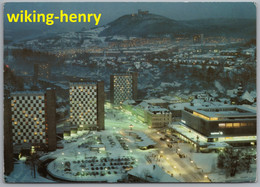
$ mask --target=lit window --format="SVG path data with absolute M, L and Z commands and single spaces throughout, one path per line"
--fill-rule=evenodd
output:
M 240 127 L 240 123 L 233 123 L 233 127 L 235 128 L 239 128 Z
M 220 128 L 225 128 L 225 123 L 220 123 L 218 124 Z
M 34 132 L 34 135 L 37 135 L 37 132 Z
M 25 117 L 28 117 L 28 114 L 25 114 Z
M 27 142 L 26 138 L 25 140 L 24 138 L 24 142 Z
M 241 127 L 247 126 L 247 123 L 241 123 Z
M 232 128 L 232 123 L 226 123 L 226 127 L 228 128 Z
M 40 136 L 41 135 L 44 133 L 40 132 Z
M 18 135 L 21 135 L 20 131 L 19 133 L 18 131 Z

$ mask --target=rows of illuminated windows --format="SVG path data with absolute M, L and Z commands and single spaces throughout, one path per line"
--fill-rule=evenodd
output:
M 15 144 L 18 143 L 28 142 L 29 143 L 45 143 L 47 138 L 46 137 L 46 132 L 48 129 L 48 125 L 46 124 L 45 115 L 45 99 L 44 95 L 30 95 L 30 93 L 27 95 L 16 95 L 12 96 L 11 104 L 12 118 L 11 116 L 12 125 L 13 141 Z
M 221 128 L 236 128 L 245 127 L 249 127 L 254 126 L 254 123 L 250 122 L 249 123 L 243 122 L 240 123 L 238 122 L 234 123 L 220 123 L 217 125 Z
M 209 121 L 214 121 L 219 119 L 216 117 L 208 117 L 199 113 L 195 112 L 193 112 L 193 115 L 197 116 L 201 118 L 205 119 Z

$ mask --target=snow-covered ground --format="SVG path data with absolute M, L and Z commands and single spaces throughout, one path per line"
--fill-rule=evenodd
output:
M 32 170 L 30 165 L 26 164 L 25 165 L 25 160 L 20 160 L 14 164 L 14 169 L 12 173 L 9 176 L 5 177 L 6 182 L 11 183 L 40 183 L 42 182 L 47 183 L 51 183 L 56 182 L 51 180 L 50 180 L 40 176 L 41 175 L 37 172 L 37 168 L 36 171 L 35 179 L 34 177 L 33 170 Z
M 241 172 L 234 177 L 226 177 L 224 173 L 216 167 L 217 161 L 217 153 L 196 153 L 196 150 L 189 143 L 175 143 L 171 149 L 167 145 L 167 141 L 161 141 L 160 137 L 165 136 L 156 129 L 149 129 L 147 125 L 138 120 L 135 116 L 120 108 L 114 110 L 108 102 L 105 106 L 105 131 L 81 131 L 62 141 L 64 147 L 41 157 L 40 160 L 44 160 L 49 158 L 56 159 L 48 165 L 47 169 L 52 176 L 65 180 L 76 181 L 115 182 L 127 178 L 127 173 L 133 170 L 132 174 L 149 171 L 149 181 L 154 182 L 167 182 L 157 178 L 160 176 L 169 182 L 211 182 L 229 182 L 254 181 L 256 174 L 255 164 L 252 164 L 252 173 L 245 173 Z M 30 166 L 26 165 L 24 161 L 19 161 L 11 175 L 7 177 L 7 182 L 54 182 L 42 177 L 37 173 L 34 179 L 32 175 Z M 142 150 L 137 147 L 146 145 L 155 145 L 154 149 Z M 179 154 L 186 155 L 180 159 Z M 152 172 L 155 168 L 157 172 Z M 147 179 L 146 175 L 142 176 Z

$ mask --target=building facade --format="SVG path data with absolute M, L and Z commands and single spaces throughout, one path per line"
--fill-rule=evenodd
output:
M 136 73 L 129 73 L 125 74 L 115 74 L 110 76 L 110 102 L 116 105 L 121 105 L 124 101 L 129 100 L 136 100 L 137 98 L 137 90 L 138 74 Z
M 145 118 L 147 122 L 148 125 L 152 128 L 161 128 L 166 126 L 172 122 L 172 114 L 168 109 L 157 107 L 151 107 L 146 111 L 145 112 Z
M 11 123 L 11 99 L 9 98 L 5 98 L 4 101 L 4 173 L 5 175 L 9 175 L 13 170 L 14 167 L 13 162 L 13 152 L 12 133 L 12 126 L 10 125 Z
M 56 150 L 56 114 L 56 101 L 55 90 L 47 89 L 45 93 L 33 91 L 27 92 L 24 91 L 11 93 L 11 114 L 12 136 L 13 144 L 18 145 L 24 144 L 28 144 L 37 148 L 44 148 L 50 151 Z
M 206 137 L 208 142 L 226 142 L 231 143 L 256 142 L 256 111 L 249 109 L 245 107 L 241 106 L 229 105 L 231 106 L 213 107 L 185 107 L 182 113 L 182 123 L 186 126 Z
M 103 81 L 93 82 L 83 82 L 79 81 L 77 82 L 70 82 L 70 121 L 72 126 L 76 126 L 78 130 L 87 130 L 85 129 L 94 130 L 104 130 L 104 102 L 105 98 L 104 91 L 104 83 Z
M 38 79 L 47 79 L 47 80 L 51 79 L 51 67 L 49 63 L 46 63 L 42 64 L 34 64 L 34 80 L 38 81 Z

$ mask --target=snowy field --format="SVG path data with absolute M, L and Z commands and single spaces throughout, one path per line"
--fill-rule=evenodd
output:
M 167 141 L 161 141 L 160 139 L 163 135 L 163 130 L 149 129 L 147 125 L 138 120 L 137 118 L 121 108 L 116 109 L 112 108 L 108 102 L 105 106 L 105 131 L 81 131 L 61 141 L 64 147 L 41 157 L 40 160 L 55 159 L 48 165 L 47 169 L 50 175 L 65 181 L 113 182 L 121 181 L 127 179 L 127 173 L 134 174 L 152 182 L 228 182 L 255 181 L 256 171 L 256 167 L 253 163 L 250 173 L 240 172 L 234 177 L 226 177 L 223 171 L 217 169 L 217 153 L 196 153 L 194 147 L 187 143 L 175 143 L 171 149 L 167 145 Z M 15 170 L 5 179 L 9 182 L 56 182 L 42 177 L 36 171 L 36 178 L 33 177 L 31 166 L 25 163 L 25 161 L 20 161 L 15 164 Z M 144 150 L 138 148 L 149 145 L 154 145 L 155 148 Z M 185 155 L 184 159 L 179 157 L 180 154 Z

